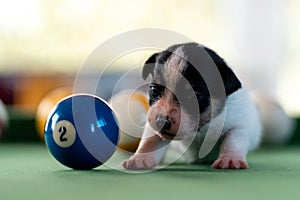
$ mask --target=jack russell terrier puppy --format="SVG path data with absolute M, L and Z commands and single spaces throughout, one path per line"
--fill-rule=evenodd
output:
M 213 168 L 224 169 L 245 169 L 249 167 L 245 157 L 249 151 L 255 149 L 260 143 L 262 137 L 263 127 L 261 117 L 261 110 L 247 90 L 243 88 L 239 79 L 222 58 L 212 50 L 196 43 L 186 43 L 172 46 L 162 52 L 156 53 L 147 60 L 142 71 L 142 75 L 145 80 L 151 75 L 149 87 L 149 100 L 150 108 L 147 114 L 147 120 L 141 141 L 137 150 L 130 158 L 121 164 L 125 169 L 140 170 L 150 169 L 158 165 L 162 160 L 171 141 L 177 141 L 175 148 L 182 149 L 189 163 L 211 162 Z M 285 114 L 278 104 L 272 103 L 273 108 L 278 109 L 283 118 L 278 120 L 289 122 Z M 211 156 L 205 156 L 213 151 L 218 153 Z M 282 130 L 285 135 L 286 130 Z

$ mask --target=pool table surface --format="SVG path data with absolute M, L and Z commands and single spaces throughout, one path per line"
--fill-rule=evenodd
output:
M 0 199 L 6 200 L 15 199 L 52 199 L 70 199 L 74 200 L 91 199 L 118 199 L 122 200 L 147 199 L 153 200 L 158 199 L 249 199 L 268 199 L 272 200 L 281 199 L 298 199 L 300 196 L 300 145 L 293 145 L 282 147 L 264 147 L 256 151 L 249 154 L 248 159 L 251 168 L 244 170 L 219 170 L 211 169 L 209 165 L 186 165 L 179 161 L 165 168 L 155 171 L 147 173 L 129 173 L 113 169 L 104 165 L 89 171 L 78 171 L 67 168 L 60 164 L 51 156 L 43 142 L 2 142 L 0 145 Z
M 35 200 L 39 199 L 48 200 L 58 199 L 67 200 L 99 199 L 104 200 L 114 199 L 123 200 L 135 200 L 180 199 L 185 200 L 189 199 L 230 200 L 234 199 L 253 200 L 275 200 L 300 199 L 300 120 L 298 120 L 295 136 L 290 144 L 285 146 L 264 146 L 248 155 L 248 161 L 250 168 L 246 170 L 216 170 L 207 165 L 186 165 L 180 160 L 162 169 L 146 173 L 130 173 L 110 167 L 115 165 L 121 169 L 119 163 L 113 163 L 117 160 L 121 162 L 123 158 L 118 150 L 112 158 L 103 165 L 90 171 L 78 171 L 67 168 L 56 161 L 50 154 L 45 144 L 39 138 L 36 133 L 34 116 L 10 111 L 10 124 L 9 129 L 0 144 L 0 200 L 12 200 L 26 199 Z

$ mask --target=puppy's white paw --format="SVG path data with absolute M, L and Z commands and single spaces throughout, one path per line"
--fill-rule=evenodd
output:
M 157 164 L 157 162 L 155 158 L 151 156 L 147 155 L 133 155 L 130 159 L 123 162 L 122 165 L 125 169 L 136 170 L 145 170 L 150 169 L 156 166 Z
M 221 154 L 218 159 L 212 164 L 212 167 L 218 169 L 247 169 L 248 167 L 247 160 L 246 162 L 245 156 L 237 154 Z

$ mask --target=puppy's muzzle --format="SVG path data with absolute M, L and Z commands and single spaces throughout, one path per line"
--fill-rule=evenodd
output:
M 162 137 L 168 139 L 173 139 L 176 135 L 179 129 L 181 113 L 180 108 L 172 106 L 168 106 L 168 108 L 165 107 L 167 106 L 160 106 L 156 105 L 151 110 L 148 115 L 148 120 L 152 128 L 157 131 L 158 134 Z

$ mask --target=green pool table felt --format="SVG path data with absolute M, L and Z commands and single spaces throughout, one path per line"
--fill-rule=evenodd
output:
M 104 165 L 90 171 L 77 171 L 69 169 L 61 165 L 51 156 L 43 143 L 13 143 L 1 142 L 0 147 L 0 200 L 21 199 L 29 199 L 33 200 L 38 199 L 48 200 L 60 199 L 65 200 L 70 199 L 74 200 L 95 199 L 107 200 L 111 199 L 126 200 L 135 200 L 180 199 L 184 200 L 191 199 L 215 199 L 222 200 L 231 199 L 255 200 L 260 199 L 269 200 L 276 200 L 299 199 L 300 195 L 300 146 L 272 147 L 265 147 L 249 154 L 248 159 L 250 168 L 246 170 L 219 170 L 211 169 L 209 165 L 187 165 L 181 162 L 177 162 L 165 168 L 155 171 L 147 173 L 128 173 L 112 169 Z

